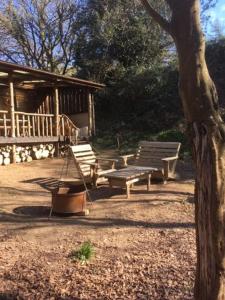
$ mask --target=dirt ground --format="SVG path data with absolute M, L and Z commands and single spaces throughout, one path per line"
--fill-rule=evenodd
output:
M 12 165 L 0 168 L 0 299 L 140 299 L 167 300 L 178 299 L 182 300 L 193 299 L 193 293 L 195 262 L 195 243 L 193 191 L 193 179 L 190 164 L 179 163 L 177 181 L 170 181 L 165 185 L 153 183 L 149 193 L 146 189 L 146 185 L 136 185 L 131 193 L 131 199 L 127 200 L 124 191 L 118 188 L 111 189 L 106 185 L 102 185 L 96 190 L 92 190 L 91 195 L 94 200 L 89 206 L 90 215 L 85 217 L 74 216 L 65 218 L 53 216 L 49 221 L 48 216 L 51 199 L 51 191 L 57 183 L 63 163 L 62 159 L 48 159 L 17 165 Z M 76 249 L 85 241 L 89 241 L 93 243 L 95 250 L 95 256 L 86 264 L 71 261 L 69 255 L 72 249 Z

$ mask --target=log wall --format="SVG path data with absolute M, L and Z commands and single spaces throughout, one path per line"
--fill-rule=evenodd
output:
M 53 88 L 39 88 L 36 90 L 28 90 L 15 88 L 15 108 L 17 111 L 30 112 L 34 112 L 46 114 L 54 114 L 54 93 Z M 88 112 L 88 103 L 87 90 L 79 88 L 59 88 L 59 113 L 62 114 L 72 115 L 80 113 Z M 0 110 L 9 110 L 10 102 L 9 87 L 2 86 L 0 89 Z
M 63 114 L 70 115 L 78 114 L 86 112 L 88 112 L 88 101 L 87 92 L 85 89 L 71 88 L 59 88 L 59 114 Z M 39 102 L 38 113 L 54 114 L 54 94 L 53 89 L 49 89 L 45 88 L 47 89 L 39 89 Z
M 35 90 L 27 90 L 15 88 L 14 92 L 15 110 L 19 111 L 28 112 L 35 112 L 39 106 L 40 98 L 37 91 Z M 9 110 L 10 108 L 10 96 L 9 87 L 1 86 L 0 89 L 0 110 Z

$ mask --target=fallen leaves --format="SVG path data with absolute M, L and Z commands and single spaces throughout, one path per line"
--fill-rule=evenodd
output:
M 8 218 L 6 223 L 0 223 L 0 299 L 37 300 L 115 300 L 138 300 L 193 300 L 193 291 L 195 267 L 195 234 L 193 216 L 193 203 L 185 202 L 188 191 L 192 191 L 193 187 L 190 183 L 180 182 L 172 182 L 165 185 L 152 185 L 150 193 L 146 193 L 146 187 L 139 186 L 135 187 L 130 200 L 126 200 L 123 195 L 115 195 L 109 199 L 108 195 L 108 187 L 104 190 L 107 195 L 102 195 L 101 189 L 96 190 L 102 199 L 94 202 L 90 216 L 80 219 L 32 220 L 26 223 L 22 217 L 12 220 Z M 72 262 L 68 255 L 73 249 L 77 249 L 84 241 L 90 239 L 96 250 L 96 255 L 88 263 L 83 265 L 78 261 Z M 23 205 L 29 205 L 35 198 L 21 192 L 21 198 L 25 201 Z M 35 176 L 43 177 L 43 166 L 35 168 Z M 10 205 L 11 195 L 7 195 L 7 189 L 4 195 L 5 202 Z M 49 204 L 50 199 L 45 195 L 42 200 L 44 205 Z M 15 182 L 20 182 L 25 178 L 21 177 Z M 34 172 L 31 167 L 29 178 Z M 39 195 L 36 200 L 38 206 L 40 199 Z M 16 188 L 21 189 L 20 183 Z M 54 170 L 49 168 L 45 172 Z M 27 182 L 26 188 L 30 187 Z
M 64 252 L 58 249 L 51 253 L 47 250 L 37 251 L 34 259 L 34 252 L 30 253 L 32 257 L 21 257 L 9 270 L 4 272 L 0 277 L 0 292 L 4 294 L 5 299 L 17 299 L 12 297 L 12 294 L 19 299 L 113 299 L 142 299 L 167 300 L 177 299 L 182 300 L 193 299 L 194 261 L 194 248 L 187 247 L 184 242 L 192 240 L 194 244 L 194 233 L 191 229 L 181 231 L 171 230 L 166 230 L 166 239 L 160 230 L 156 231 L 149 236 L 148 231 L 153 229 L 144 229 L 138 242 L 132 244 L 125 254 L 121 249 L 107 248 L 105 255 L 97 257 L 87 265 L 82 265 L 78 262 L 72 263 L 67 257 Z M 48 263 L 49 256 L 55 258 L 50 267 Z

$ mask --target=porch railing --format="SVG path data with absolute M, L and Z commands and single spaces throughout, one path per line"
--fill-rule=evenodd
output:
M 46 137 L 53 136 L 54 134 L 53 129 L 54 115 L 52 114 L 43 114 L 33 113 L 15 112 L 15 133 L 16 137 Z
M 1 110 L 0 113 L 0 136 L 6 137 L 10 136 L 11 130 L 11 121 L 9 117 L 8 111 Z
M 55 115 L 51 114 L 28 113 L 15 111 L 14 113 L 15 117 L 15 137 L 51 137 L 56 136 Z M 69 118 L 65 115 L 59 115 L 58 122 L 58 136 L 73 137 L 77 141 L 79 130 Z M 0 136 L 4 137 L 8 137 L 12 136 L 11 119 L 8 111 L 4 111 L 0 110 Z
M 79 133 L 79 128 L 75 126 L 75 125 L 68 116 L 67 116 L 63 114 L 59 116 L 59 134 L 62 136 L 74 137 L 76 141 L 77 141 Z

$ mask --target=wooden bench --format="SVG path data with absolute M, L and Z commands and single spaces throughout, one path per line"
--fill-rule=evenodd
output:
M 163 179 L 164 183 L 170 178 L 174 178 L 176 165 L 181 144 L 182 143 L 176 142 L 158 142 L 144 141 L 140 141 L 138 149 L 136 154 L 127 155 L 121 156 L 123 162 L 123 166 L 126 167 L 130 158 L 134 158 L 132 165 L 135 166 L 140 166 L 156 168 L 157 170 L 152 173 L 152 178 L 159 178 Z
M 99 157 L 96 157 L 96 156 L 90 144 L 82 144 L 80 145 L 70 146 L 70 151 L 74 160 L 75 164 L 80 172 L 81 177 L 87 182 L 92 182 L 96 187 L 99 182 L 100 182 L 105 180 L 104 175 L 110 172 L 116 171 L 115 170 L 115 163 L 119 160 Z

